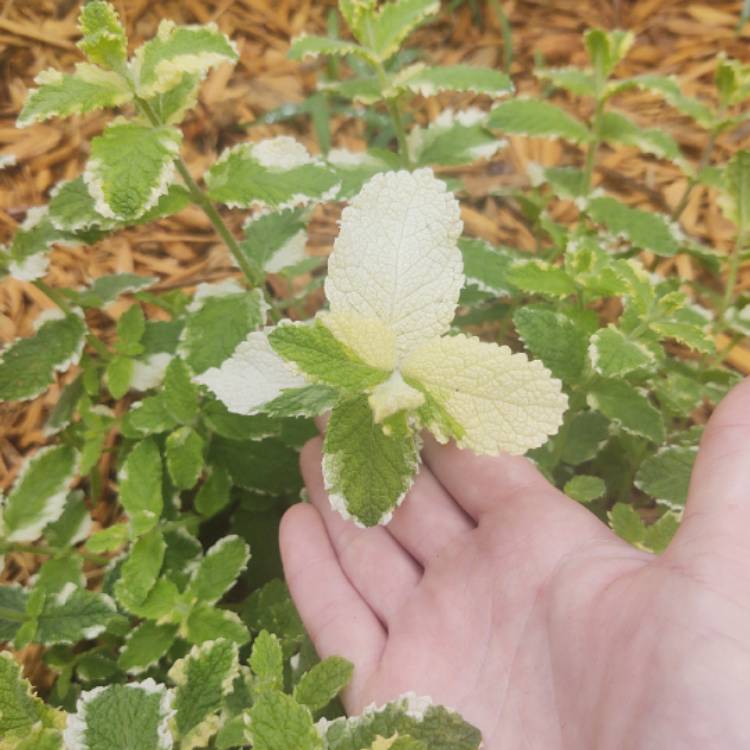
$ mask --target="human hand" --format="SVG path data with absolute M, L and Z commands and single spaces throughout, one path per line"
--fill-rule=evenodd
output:
M 618 538 L 590 512 L 552 487 L 526 459 L 508 456 L 482 457 L 426 439 L 423 465 L 413 489 L 388 526 L 361 530 L 332 511 L 322 484 L 320 438 L 310 442 L 302 453 L 302 468 L 312 503 L 293 506 L 282 521 L 281 546 L 287 580 L 297 607 L 321 657 L 340 654 L 355 664 L 354 678 L 344 695 L 345 708 L 354 714 L 371 702 L 382 704 L 410 690 L 456 710 L 482 731 L 486 750 L 529 748 L 590 750 L 750 748 L 750 471 L 750 378 L 723 401 L 707 426 L 693 473 L 683 524 L 666 552 L 658 557 L 636 550 Z

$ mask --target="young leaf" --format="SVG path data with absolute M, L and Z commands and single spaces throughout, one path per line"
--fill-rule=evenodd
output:
M 163 508 L 162 487 L 162 464 L 159 449 L 153 439 L 148 438 L 136 444 L 128 455 L 119 473 L 120 493 L 119 500 L 130 518 L 131 534 L 137 536 L 153 528 L 156 524 Z
M 61 515 L 57 520 L 48 524 L 44 530 L 44 536 L 48 543 L 57 547 L 70 547 L 80 542 L 88 537 L 92 521 L 88 508 L 84 500 L 84 494 L 80 490 L 69 493 Z
M 723 202 L 722 206 L 728 217 L 737 226 L 739 235 L 743 236 L 750 227 L 750 150 L 740 150 L 731 158 L 724 171 L 724 189 L 727 197 Z
M 57 230 L 73 232 L 95 228 L 105 230 L 109 230 L 117 226 L 115 221 L 97 213 L 94 201 L 81 175 L 73 180 L 58 183 L 50 193 L 49 212 L 49 219 L 51 223 Z M 140 279 L 144 278 L 130 274 L 129 276 Z
M 647 457 L 641 465 L 635 479 L 635 485 L 644 492 L 653 497 L 660 503 L 673 509 L 680 510 L 684 507 L 687 497 L 692 468 L 698 451 L 694 447 L 666 446 L 653 455 Z
M 593 384 L 587 398 L 588 402 L 592 409 L 597 409 L 608 418 L 630 433 L 644 437 L 659 445 L 665 438 L 665 425 L 661 414 L 642 392 L 624 381 L 602 379 Z
M 311 715 L 307 708 L 298 704 L 292 697 L 278 691 L 268 691 L 260 695 L 250 710 L 251 721 L 250 730 L 252 737 L 254 750 L 288 750 L 293 747 L 297 750 L 322 750 L 323 743 L 313 723 Z
M 513 294 L 516 290 L 508 278 L 508 272 L 513 262 L 516 258 L 516 254 L 505 248 L 492 246 L 482 240 L 463 237 L 458 241 L 463 257 L 464 272 L 467 282 L 478 286 L 480 290 L 489 292 L 499 296 L 508 296 Z
M 679 517 L 677 513 L 671 512 L 666 512 L 655 522 L 646 528 L 643 538 L 643 547 L 656 554 L 661 554 L 667 547 L 671 541 L 679 527 Z
M 569 384 L 580 382 L 587 368 L 586 354 L 588 345 L 588 333 L 569 316 L 562 312 L 558 312 L 536 305 L 530 305 L 518 308 L 513 316 L 513 321 L 520 338 L 529 352 L 540 359 L 554 376 Z
M 230 502 L 231 479 L 226 469 L 222 467 L 211 467 L 210 473 L 199 489 L 194 501 L 195 510 L 207 519 L 222 511 Z
M 31 399 L 44 392 L 53 381 L 55 372 L 61 372 L 78 362 L 83 348 L 86 329 L 84 321 L 76 315 L 70 315 L 63 318 L 51 320 L 43 323 L 32 337 L 19 339 L 13 343 L 4 351 L 0 360 L 0 400 L 7 401 Z
M 127 37 L 115 9 L 110 3 L 99 0 L 94 0 L 84 4 L 79 19 L 79 23 L 83 38 L 78 44 L 81 49 L 92 62 L 111 69 L 120 70 L 125 62 L 127 55 Z
M 193 422 L 198 415 L 199 407 L 199 397 L 197 387 L 191 382 L 189 369 L 181 359 L 175 358 L 170 363 L 166 371 L 162 396 L 165 408 L 176 422 L 187 425 Z
M 139 304 L 133 304 L 122 314 L 117 323 L 117 351 L 123 354 L 135 355 L 141 353 L 142 349 L 140 345 L 140 341 L 145 331 L 145 320 L 143 310 Z
M 199 644 L 221 638 L 231 641 L 240 645 L 246 644 L 250 637 L 247 629 L 236 613 L 226 609 L 218 608 L 213 604 L 199 602 L 191 611 L 184 625 L 184 636 L 190 643 Z
M 64 734 L 66 746 L 72 748 L 85 748 L 89 750 L 112 750 L 116 748 L 131 748 L 141 750 L 172 750 L 174 739 L 169 725 L 173 716 L 171 691 L 149 678 L 140 682 L 110 685 L 83 692 L 78 700 L 75 713 L 70 715 Z
M 245 292 L 239 287 L 228 292 L 216 284 L 201 286 L 189 309 L 185 326 L 180 337 L 179 352 L 195 373 L 200 374 L 213 367 L 220 367 L 250 334 L 262 324 L 264 316 L 261 294 L 257 291 Z M 199 296 L 202 288 L 203 294 Z
M 166 193 L 174 174 L 174 161 L 178 153 L 182 135 L 176 128 L 168 126 L 151 127 L 130 122 L 116 120 L 91 142 L 91 156 L 83 176 L 90 193 L 94 199 L 96 211 L 103 216 L 124 221 L 132 221 L 156 205 L 160 197 Z
M 568 67 L 564 68 L 536 68 L 535 75 L 542 80 L 550 83 L 553 87 L 566 90 L 577 96 L 583 96 L 596 97 L 596 88 L 590 71 L 586 71 L 575 67 Z
M 115 107 L 123 104 L 131 99 L 132 95 L 125 80 L 117 74 L 87 63 L 78 63 L 73 74 L 64 74 L 54 69 L 48 69 L 38 74 L 34 80 L 38 87 L 30 90 L 24 106 L 17 120 L 17 126 L 23 127 L 55 117 L 64 117 L 76 114 L 82 114 L 106 107 Z
M 170 680 L 176 685 L 174 698 L 175 722 L 178 734 L 185 746 L 191 737 L 196 738 L 200 737 L 199 745 L 204 745 L 208 738 L 218 731 L 220 724 L 214 715 L 222 706 L 224 697 L 231 691 L 234 680 L 239 673 L 238 652 L 237 644 L 223 639 L 217 639 L 192 648 L 187 656 L 175 662 L 168 674 Z
M 133 373 L 134 361 L 131 357 L 116 355 L 107 363 L 106 372 L 106 376 L 107 388 L 114 399 L 121 399 L 129 389 Z
M 592 137 L 585 125 L 558 107 L 548 102 L 529 99 L 513 99 L 497 106 L 490 112 L 489 126 L 508 133 L 539 137 L 562 138 L 580 144 L 588 142 Z
M 365 11 L 366 20 L 364 22 L 367 33 L 366 40 L 361 39 L 381 62 L 385 62 L 396 53 L 407 36 L 431 16 L 439 12 L 440 6 L 439 0 L 389 0 L 376 11 Z
M 284 665 L 282 648 L 279 639 L 263 629 L 254 640 L 249 663 L 254 676 L 253 687 L 255 695 L 259 695 L 264 692 L 283 690 L 283 669 Z
M 66 583 L 58 593 L 46 595 L 41 612 L 36 617 L 37 626 L 34 641 L 42 644 L 71 643 L 95 638 L 102 633 L 117 611 L 115 605 L 110 596 L 80 588 L 73 583 Z
M 617 502 L 608 513 L 610 524 L 615 533 L 626 541 L 636 546 L 640 546 L 643 541 L 645 536 L 646 528 L 640 516 L 633 506 L 628 504 Z
M 115 585 L 115 595 L 122 606 L 131 611 L 143 604 L 156 582 L 163 563 L 166 545 L 162 536 L 158 529 L 154 529 L 135 540 L 129 555 L 121 567 L 119 579 Z
M 511 284 L 523 291 L 556 298 L 560 298 L 575 293 L 576 285 L 564 269 L 541 260 L 534 259 L 529 261 L 517 260 L 508 268 L 507 277 Z
M 573 414 L 561 452 L 561 460 L 569 465 L 576 466 L 594 458 L 607 441 L 609 437 L 609 422 L 605 416 L 597 411 L 584 411 Z
M 231 535 L 223 538 L 214 544 L 208 551 L 194 572 L 188 589 L 190 594 L 201 601 L 209 603 L 217 601 L 234 583 L 246 566 L 250 556 L 250 551 L 246 543 L 237 536 Z
M 388 379 L 390 372 L 372 366 L 361 359 L 335 336 L 324 323 L 324 319 L 316 319 L 312 326 L 302 323 L 281 325 L 269 334 L 269 341 L 275 352 L 295 365 L 314 382 L 318 381 L 342 390 L 357 393 L 372 387 Z
M 615 378 L 623 376 L 637 370 L 653 370 L 657 362 L 654 353 L 642 343 L 631 338 L 619 328 L 609 325 L 592 336 L 588 352 L 591 365 L 595 372 L 606 377 Z
M 306 233 L 302 210 L 289 209 L 284 211 L 262 214 L 247 221 L 244 227 L 245 239 L 239 244 L 246 256 L 257 269 L 270 273 L 277 273 L 305 258 Z
M 330 199 L 338 193 L 338 181 L 336 175 L 324 164 L 310 155 L 304 146 L 288 136 L 280 136 L 255 143 L 243 143 L 224 152 L 207 173 L 205 178 L 209 193 L 213 199 L 233 207 L 252 207 L 292 208 Z
M 622 113 L 610 110 L 603 113 L 600 123 L 600 135 L 603 140 L 613 143 L 636 147 L 642 151 L 681 164 L 686 164 L 678 145 L 674 139 L 662 129 L 654 128 L 641 128 Z
M 499 98 L 513 93 L 513 85 L 509 77 L 501 71 L 471 65 L 459 64 L 448 66 L 428 66 L 418 63 L 404 70 L 395 79 L 392 85 L 395 90 L 407 90 L 425 97 L 432 96 L 445 91 L 470 92 L 476 94 L 482 94 Z
M 159 26 L 157 35 L 136 50 L 132 64 L 133 73 L 137 81 L 139 96 L 148 97 L 167 91 L 180 82 L 184 74 L 196 75 L 202 78 L 213 67 L 222 63 L 236 61 L 239 56 L 235 45 L 219 30 L 215 24 L 178 26 L 170 20 L 162 20 Z
M 149 103 L 159 121 L 169 125 L 179 124 L 188 110 L 196 106 L 201 79 L 200 75 L 184 73 L 175 84 L 163 92 L 158 93 L 148 98 Z
M 564 491 L 567 495 L 573 499 L 583 503 L 589 503 L 603 496 L 606 491 L 606 487 L 605 483 L 601 478 L 589 475 L 577 475 L 571 479 L 565 484 Z
M 292 39 L 288 55 L 290 59 L 299 60 L 321 56 L 341 56 L 356 55 L 368 61 L 373 59 L 369 51 L 364 47 L 345 40 L 303 33 Z
M 305 673 L 295 687 L 293 697 L 299 703 L 306 706 L 312 711 L 322 710 L 329 702 L 335 698 L 351 679 L 353 672 L 353 664 L 340 657 L 330 657 L 315 665 Z
M 86 549 L 93 553 L 110 552 L 116 550 L 125 545 L 129 537 L 128 525 L 124 523 L 118 523 L 96 532 L 89 537 L 86 542 Z
M 137 674 L 157 663 L 167 652 L 174 642 L 177 632 L 177 626 L 172 624 L 158 624 L 152 621 L 146 620 L 128 634 L 119 656 L 117 664 L 123 670 L 130 674 Z
M 4 503 L 0 507 L 2 514 L 0 522 L 0 532 L 9 541 L 34 541 L 41 535 L 45 525 L 55 521 L 62 515 L 69 486 L 77 471 L 78 456 L 75 450 L 68 445 L 43 447 L 26 461 L 14 484 L 13 488 Z
M 596 75 L 599 80 L 603 82 L 610 76 L 616 66 L 625 56 L 635 40 L 635 36 L 632 32 L 619 30 L 607 31 L 600 29 L 590 29 L 584 35 L 584 42 Z
M 200 435 L 192 427 L 184 426 L 174 431 L 167 437 L 165 447 L 166 462 L 169 474 L 174 484 L 178 489 L 187 490 L 195 486 L 202 472 L 204 461 L 203 454 L 204 442 Z
M 393 511 L 402 500 L 413 482 L 419 460 L 415 438 L 404 418 L 391 425 L 387 435 L 383 425 L 374 424 L 372 413 L 366 398 L 362 397 L 334 406 L 325 438 L 323 466 L 325 481 L 333 507 L 346 518 L 353 518 L 359 525 L 370 526 L 387 523 Z
M 272 417 L 296 417 L 305 416 L 310 417 L 317 416 L 333 407 L 339 397 L 335 389 L 325 385 L 311 385 L 300 388 L 285 388 L 279 396 L 268 402 L 263 407 L 264 413 Z
M 673 229 L 666 218 L 656 213 L 630 207 L 611 197 L 605 196 L 590 200 L 586 210 L 593 220 L 605 226 L 611 234 L 623 236 L 638 248 L 649 250 L 662 257 L 670 257 L 679 252 L 680 246 Z

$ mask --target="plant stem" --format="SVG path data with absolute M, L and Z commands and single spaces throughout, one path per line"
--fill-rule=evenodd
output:
M 54 556 L 66 551 L 66 548 L 58 548 L 49 546 L 17 543 L 3 543 L 0 547 L 0 553 L 17 552 L 27 553 L 50 556 Z M 78 554 L 86 559 L 101 565 L 105 565 L 110 562 L 109 558 L 82 550 L 77 550 Z
M 47 285 L 44 281 L 37 279 L 31 283 L 44 294 L 63 312 L 67 315 L 74 315 L 75 313 L 70 305 L 61 293 Z
M 733 302 L 735 294 L 735 288 L 739 271 L 741 255 L 747 243 L 748 233 L 743 232 L 738 238 L 733 252 L 730 256 L 729 261 L 729 267 L 725 289 L 719 308 L 717 312 L 716 322 L 717 330 L 723 322 L 726 312 Z
M 396 98 L 388 98 L 386 102 L 389 114 L 393 123 L 399 146 L 399 153 L 404 167 L 408 170 L 412 169 L 413 165 L 409 151 L 409 147 L 398 101 Z
M 709 137 L 698 164 L 695 176 L 689 177 L 688 182 L 682 195 L 671 215 L 672 221 L 677 221 L 687 206 L 689 198 L 694 188 L 698 182 L 697 175 L 709 164 L 715 146 L 717 135 L 717 130 L 715 127 L 710 133 Z
M 584 170 L 584 188 L 586 192 L 590 191 L 597 151 L 601 141 L 601 118 L 604 110 L 605 100 L 598 95 L 596 107 L 592 121 L 593 139 L 587 148 Z
M 213 203 L 192 177 L 184 161 L 179 157 L 175 160 L 175 165 L 183 180 L 194 202 L 202 209 L 220 237 L 227 247 L 238 265 L 245 275 L 252 286 L 259 286 L 263 284 L 263 276 L 251 265 Z M 136 96 L 135 101 L 140 110 L 154 127 L 159 127 L 163 125 L 148 101 Z

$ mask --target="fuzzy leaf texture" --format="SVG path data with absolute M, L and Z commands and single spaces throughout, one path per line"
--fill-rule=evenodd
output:
M 514 99 L 496 106 L 490 114 L 489 125 L 508 133 L 539 137 L 562 138 L 580 144 L 588 142 L 591 136 L 585 125 L 560 108 L 548 102 L 529 99 Z
M 79 26 L 84 38 L 77 44 L 92 62 L 107 68 L 120 68 L 127 58 L 127 39 L 125 33 L 116 11 L 112 4 L 98 0 L 94 0 L 83 5 L 79 19 Z
M 448 91 L 467 92 L 486 95 L 498 98 L 506 96 L 513 92 L 513 84 L 506 74 L 492 69 L 463 64 L 447 66 L 426 66 L 418 62 L 397 76 L 392 85 L 396 91 L 408 91 L 425 97 Z

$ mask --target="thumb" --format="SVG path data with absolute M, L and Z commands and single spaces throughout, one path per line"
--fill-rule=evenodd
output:
M 675 546 L 693 546 L 703 541 L 714 546 L 722 540 L 738 545 L 750 552 L 750 377 L 733 389 L 718 406 L 705 429 L 691 477 L 689 492 L 682 525 L 675 539 Z

